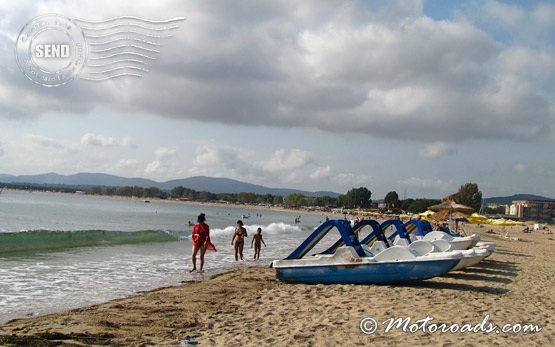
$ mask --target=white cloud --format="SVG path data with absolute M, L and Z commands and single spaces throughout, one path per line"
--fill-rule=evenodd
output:
M 81 144 L 102 147 L 124 147 L 135 146 L 131 137 L 125 136 L 120 138 L 106 137 L 102 135 L 91 133 L 85 133 L 81 138 Z
M 252 154 L 250 150 L 243 148 L 219 144 L 213 142 L 197 146 L 196 154 L 192 162 L 193 166 L 189 169 L 192 174 L 209 174 L 228 177 L 239 177 L 239 175 L 243 175 L 247 176 L 252 172 L 248 157 Z
M 533 10 L 531 14 L 532 17 L 537 24 L 538 25 L 543 28 L 551 28 L 555 27 L 555 5 L 548 3 L 539 3 Z
M 420 152 L 420 155 L 425 158 L 437 158 L 447 154 L 452 154 L 455 152 L 454 151 L 447 143 L 443 142 L 435 142 L 425 146 Z
M 546 50 L 526 48 L 521 46 L 517 46 L 506 49 L 499 55 L 499 65 L 507 72 L 514 76 L 520 77 L 525 84 L 530 79 L 546 81 L 553 80 L 555 73 L 555 58 L 552 53 Z
M 410 178 L 399 181 L 400 184 L 409 187 L 429 189 L 434 189 L 442 191 L 448 191 L 453 190 L 453 183 L 450 181 L 446 181 L 439 179 L 426 179 L 415 177 L 410 177 Z
M 31 140 L 31 142 L 40 146 L 50 148 L 59 151 L 65 151 L 75 149 L 76 145 L 68 141 L 41 135 L 33 134 L 27 134 L 26 137 Z
M 322 165 L 313 153 L 300 149 L 276 149 L 268 159 L 259 160 L 266 154 L 239 147 L 228 146 L 211 142 L 211 143 L 199 145 L 189 173 L 193 175 L 223 176 L 271 186 L 291 186 L 306 190 L 314 189 L 319 190 L 331 184 L 345 188 L 350 188 L 354 185 L 369 184 L 370 176 L 353 173 L 343 172 L 336 172 L 330 165 Z
M 140 161 L 135 159 L 119 159 L 111 171 L 114 172 L 134 172 L 138 167 L 140 165 Z
M 333 176 L 332 180 L 337 183 L 343 186 L 348 187 L 354 187 L 354 186 L 367 184 L 371 181 L 371 177 L 367 175 L 359 175 L 352 173 L 340 173 Z
M 152 178 L 161 179 L 200 174 L 232 177 L 269 185 L 279 185 L 350 188 L 351 183 L 364 180 L 364 174 L 370 172 L 385 186 L 394 186 L 400 177 L 373 172 L 371 163 L 340 164 L 338 148 L 355 151 L 342 141 L 354 137 L 368 137 L 374 153 L 385 151 L 380 139 L 391 141 L 393 152 L 414 153 L 431 158 L 462 152 L 478 143 L 490 149 L 477 157 L 498 157 L 499 167 L 487 163 L 474 169 L 472 178 L 482 179 L 486 172 L 502 177 L 502 168 L 513 168 L 515 161 L 498 153 L 524 153 L 515 147 L 531 146 L 528 174 L 543 180 L 539 187 L 553 187 L 549 167 L 540 173 L 532 163 L 550 162 L 549 153 L 541 148 L 550 146 L 555 139 L 555 6 L 549 2 L 520 3 L 490 0 L 450 5 L 453 15 L 437 21 L 424 13 L 423 1 L 307 1 L 187 2 L 139 0 L 133 3 L 99 0 L 94 3 L 57 0 L 0 2 L 0 125 L 5 135 L 13 122 L 23 124 L 3 147 L 3 170 L 26 172 L 85 170 L 144 175 L 147 168 Z M 124 14 L 160 19 L 183 15 L 187 17 L 143 80 L 122 79 L 101 83 L 87 83 L 77 80 L 62 88 L 43 88 L 28 81 L 18 69 L 13 54 L 15 36 L 32 17 L 47 12 L 99 20 Z M 319 129 L 329 133 L 312 137 L 308 130 L 298 149 L 291 149 L 286 135 L 280 143 L 271 138 L 260 147 L 249 138 L 229 140 L 219 134 L 222 144 L 201 144 L 196 153 L 161 140 L 169 127 L 185 129 L 179 146 L 191 146 L 185 128 L 197 122 L 205 126 L 209 135 L 213 122 L 229 126 L 230 135 L 247 127 L 264 135 L 285 134 L 289 128 Z M 465 173 L 465 160 L 452 160 L 453 165 L 439 170 L 422 169 L 413 157 L 399 170 L 421 178 L 407 181 L 409 187 L 435 192 L 451 179 L 459 181 Z M 127 129 L 147 147 L 129 154 L 133 141 L 110 129 L 104 132 L 97 126 Z M 41 133 L 27 124 L 51 124 L 63 119 L 68 121 L 56 131 L 46 131 L 34 138 L 22 134 Z M 536 188 L 516 174 L 503 179 L 507 186 Z M 99 114 L 114 115 L 114 123 L 105 118 L 93 128 L 85 126 Z M 193 147 L 205 138 L 196 133 Z M 85 139 L 79 138 L 84 128 L 91 132 Z M 429 171 L 442 176 L 427 179 Z M 330 143 L 323 145 L 320 141 L 329 135 Z M 148 117 L 151 127 L 144 129 Z M 319 148 L 308 153 L 304 148 Z
M 176 153 L 176 151 L 177 150 L 164 147 L 160 147 L 156 149 L 155 153 L 155 157 L 159 159 L 164 159 L 173 157 Z
M 331 174 L 332 170 L 330 166 L 328 165 L 325 166 L 316 168 L 310 175 L 310 178 L 313 179 L 329 178 Z
M 283 172 L 297 169 L 304 166 L 308 164 L 312 161 L 312 156 L 309 152 L 298 149 L 294 149 L 287 151 L 283 149 L 280 149 L 275 151 L 272 157 L 266 161 L 261 163 L 260 166 L 262 170 L 270 172 Z
M 162 165 L 160 161 L 158 160 L 154 160 L 147 165 L 144 171 L 145 171 L 146 174 L 149 174 L 160 173 L 160 170 Z
M 168 148 L 162 146 L 153 151 L 154 159 L 149 162 L 144 168 L 143 172 L 149 177 L 156 180 L 161 180 L 178 178 L 182 178 L 182 176 L 185 172 L 182 158 L 179 157 L 176 149 Z
M 494 20 L 494 24 L 502 27 L 514 29 L 519 29 L 518 27 L 527 16 L 526 12 L 522 8 L 515 4 L 515 5 L 490 0 L 485 2 L 485 3 L 482 7 L 483 15 L 484 15 L 491 20 Z
M 449 20 L 435 20 L 424 15 L 421 1 L 393 1 L 370 4 L 366 1 L 336 2 L 324 5 L 320 1 L 250 3 L 240 5 L 222 2 L 155 3 L 144 1 L 114 4 L 105 0 L 94 4 L 82 3 L 78 5 L 53 0 L 18 3 L 18 11 L 5 2 L 0 8 L 6 16 L 0 24 L 0 63 L 13 69 L 0 70 L 0 114 L 10 116 L 27 116 L 50 112 L 88 113 L 99 107 L 130 115 L 149 114 L 165 117 L 231 124 L 318 128 L 331 132 L 350 132 L 401 140 L 409 138 L 425 141 L 441 141 L 483 139 L 512 139 L 532 141 L 554 135 L 555 101 L 552 29 L 555 7 L 545 3 L 526 7 L 490 1 L 471 7 L 473 11 Z M 72 82 L 71 88 L 42 88 L 33 85 L 14 67 L 12 38 L 32 16 L 45 11 L 59 11 L 67 15 L 100 19 L 122 14 L 168 18 L 182 13 L 187 18 L 148 75 L 141 81 L 120 80 L 103 83 Z M 495 23 L 512 36 L 521 34 L 530 40 L 504 41 L 488 23 Z M 119 140 L 92 134 L 85 140 L 96 146 L 110 146 Z

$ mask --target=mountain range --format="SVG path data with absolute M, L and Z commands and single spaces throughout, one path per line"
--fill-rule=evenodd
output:
M 335 197 L 339 195 L 338 193 L 329 191 L 321 191 L 313 192 L 294 189 L 282 188 L 273 188 L 244 182 L 228 178 L 216 177 L 196 176 L 183 179 L 177 179 L 164 182 L 158 182 L 153 180 L 141 178 L 130 178 L 100 173 L 79 173 L 71 175 L 62 175 L 55 173 L 46 173 L 48 174 L 28 175 L 19 175 L 19 176 L 4 174 L 0 174 L 0 183 L 30 184 L 75 187 L 106 186 L 112 187 L 129 186 L 137 186 L 145 188 L 152 187 L 156 187 L 163 190 L 170 190 L 175 187 L 181 186 L 198 191 L 206 191 L 217 194 L 222 193 L 232 193 L 251 192 L 257 194 L 268 194 L 285 196 L 295 193 L 299 193 L 308 196 L 330 196 Z
M 76 187 L 105 186 L 111 187 L 130 186 L 139 186 L 144 188 L 153 187 L 168 191 L 177 186 L 181 186 L 198 191 L 206 191 L 217 194 L 222 193 L 232 193 L 237 194 L 243 192 L 251 192 L 257 194 L 268 194 L 285 196 L 295 193 L 299 193 L 308 196 L 328 196 L 337 197 L 339 193 L 328 191 L 318 191 L 314 192 L 285 188 L 273 188 L 221 177 L 214 177 L 198 176 L 161 182 L 143 178 L 132 178 L 100 173 L 79 173 L 71 175 L 62 175 L 55 173 L 45 173 L 47 174 L 29 175 L 18 175 L 0 174 L 0 183 L 25 184 Z M 509 204 L 515 200 L 554 200 L 543 196 L 528 194 L 517 194 L 509 196 L 484 198 L 484 204 Z

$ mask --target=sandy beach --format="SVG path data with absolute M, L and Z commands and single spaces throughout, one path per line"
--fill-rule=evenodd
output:
M 555 344 L 555 261 L 552 255 L 555 244 L 554 235 L 520 233 L 520 228 L 508 229 L 510 235 L 521 240 L 502 239 L 502 228 L 496 227 L 496 235 L 486 234 L 487 227 L 466 226 L 466 233 L 478 233 L 484 240 L 497 242 L 498 250 L 478 266 L 418 283 L 398 285 L 293 285 L 276 282 L 273 269 L 266 267 L 242 269 L 204 280 L 161 289 L 91 307 L 29 319 L 14 320 L 0 327 L 0 344 L 28 346 L 88 346 L 92 345 L 129 346 L 177 346 L 184 338 L 194 338 L 203 346 L 241 346 L 250 345 L 273 346 L 362 346 L 366 345 L 401 346 L 429 345 L 440 346 L 496 346 L 513 345 L 546 346 Z M 387 319 L 411 317 L 412 322 L 431 316 L 434 323 L 478 325 L 486 315 L 490 322 L 500 327 L 506 324 L 536 324 L 542 331 L 534 333 L 472 333 L 408 332 L 395 328 L 385 333 Z M 360 321 L 370 316 L 378 322 L 378 330 L 370 336 L 361 332 Z

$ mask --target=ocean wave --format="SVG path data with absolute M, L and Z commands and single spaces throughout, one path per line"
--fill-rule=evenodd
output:
M 175 241 L 179 240 L 179 234 L 161 230 L 147 230 L 127 232 L 123 231 L 93 230 L 68 231 L 52 230 L 28 230 L 30 231 L 12 232 L 4 232 L 0 233 L 0 255 L 17 252 L 21 252 L 45 250 L 53 250 L 67 248 L 119 244 L 131 244 L 157 242 Z
M 263 234 L 273 234 L 294 233 L 303 231 L 300 227 L 280 222 L 276 223 L 271 223 L 267 225 L 250 224 L 245 226 L 249 235 L 256 233 L 258 227 L 262 228 Z M 215 228 L 210 230 L 211 235 L 232 235 L 235 229 L 235 226 L 228 226 L 224 228 Z

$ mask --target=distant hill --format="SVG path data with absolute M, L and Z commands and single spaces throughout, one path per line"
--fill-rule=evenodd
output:
M 165 182 L 157 182 L 152 180 L 141 178 L 131 178 L 99 173 L 81 173 L 70 175 L 62 175 L 54 173 L 46 173 L 48 174 L 30 175 L 23 175 L 19 176 L 0 174 L 0 182 L 7 183 L 35 184 L 42 185 L 75 186 L 75 187 L 94 186 L 105 186 L 116 187 L 125 186 L 156 187 L 163 190 L 170 190 L 177 186 L 181 186 L 198 191 L 206 191 L 217 194 L 222 193 L 232 193 L 251 192 L 257 194 L 268 194 L 285 196 L 294 193 L 300 193 L 309 196 L 323 196 L 327 195 L 335 197 L 339 195 L 338 193 L 327 191 L 312 192 L 285 188 L 272 188 L 227 178 L 198 176 L 181 179 L 172 180 Z
M 492 197 L 483 199 L 484 203 L 487 204 L 510 204 L 513 202 L 511 201 L 520 200 L 554 200 L 549 198 L 542 196 L 530 194 L 515 194 L 515 195 L 503 197 Z
M 81 173 L 70 175 L 62 175 L 54 173 L 45 173 L 47 174 L 31 175 L 22 175 L 18 176 L 8 175 L 0 175 L 0 182 L 11 183 L 45 184 L 54 185 L 83 186 L 91 186 L 95 185 L 104 186 L 123 186 L 127 185 L 132 186 L 151 187 L 160 184 L 151 180 L 140 178 L 128 178 L 106 174 L 98 173 Z
M 199 176 L 189 177 L 189 178 L 173 180 L 165 182 L 159 184 L 159 188 L 169 190 L 177 186 L 182 186 L 199 191 L 207 191 L 213 193 L 233 193 L 250 192 L 258 194 L 287 195 L 294 193 L 300 193 L 309 196 L 337 196 L 340 194 L 329 191 L 322 191 L 312 192 L 286 188 L 271 188 L 260 185 L 253 184 L 227 178 Z

